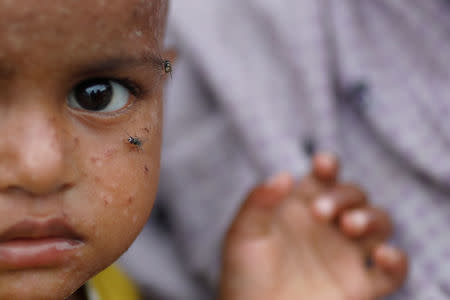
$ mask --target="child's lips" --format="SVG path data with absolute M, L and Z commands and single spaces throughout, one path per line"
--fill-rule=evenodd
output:
M 70 226 L 60 219 L 53 219 L 45 222 L 38 222 L 31 220 L 25 220 L 11 227 L 0 235 L 0 269 L 11 269 L 15 270 L 19 269 L 56 266 L 62 264 L 79 248 L 84 244 L 81 238 Z

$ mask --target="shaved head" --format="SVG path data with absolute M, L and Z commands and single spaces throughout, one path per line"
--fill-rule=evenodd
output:
M 7 72 L 2 66 L 3 57 L 9 56 L 9 64 L 14 64 L 14 56 L 21 63 L 26 56 L 31 61 L 36 62 L 40 59 L 30 59 L 36 55 L 43 59 L 47 59 L 49 51 L 60 56 L 65 65 L 77 65 L 84 54 L 91 57 L 98 55 L 100 60 L 108 56 L 128 55 L 143 56 L 150 54 L 154 56 L 161 56 L 168 8 L 168 0 L 67 0 L 63 1 L 43 0 L 38 1 L 30 0 L 0 0 L 0 72 Z M 140 45 L 140 47 L 131 47 L 130 45 Z
M 168 0 L 67 0 L 63 1 L 43 0 L 38 1 L 30 0 L 0 0 L 0 27 L 6 29 L 1 34 L 9 34 L 13 45 L 20 47 L 19 35 L 28 34 L 28 38 L 35 39 L 42 38 L 42 32 L 53 23 L 53 34 L 60 35 L 71 34 L 76 26 L 85 26 L 100 31 L 108 28 L 108 22 L 114 19 L 117 24 L 121 24 L 128 31 L 122 30 L 121 34 L 125 34 L 135 38 L 149 38 L 156 42 L 159 49 L 162 45 L 162 40 L 165 30 L 168 6 Z

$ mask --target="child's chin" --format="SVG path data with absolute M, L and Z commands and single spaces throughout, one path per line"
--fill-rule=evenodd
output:
M 45 287 L 36 288 L 31 290 L 26 289 L 26 291 L 22 290 L 11 290 L 4 292 L 0 292 L 0 299 L 11 299 L 11 300 L 15 299 L 20 300 L 18 299 L 43 300 L 61 300 L 66 299 L 72 295 L 71 291 L 56 289 L 46 289 Z
M 9 291 L 9 292 L 5 294 L 1 292 L 0 293 L 0 299 L 8 299 L 12 300 L 17 299 L 17 300 L 21 299 L 40 300 L 63 300 L 68 298 L 73 293 L 61 293 L 57 290 L 56 293 L 50 294 L 53 292 L 50 290 L 40 290 L 38 291 L 34 291 L 30 293 L 21 291 Z
M 48 269 L 49 270 L 32 270 L 8 272 L 4 272 L 0 271 L 0 299 L 34 299 L 38 300 L 42 299 L 49 300 L 59 300 L 66 299 L 76 291 L 86 280 L 79 278 L 75 275 L 72 277 L 66 272 Z

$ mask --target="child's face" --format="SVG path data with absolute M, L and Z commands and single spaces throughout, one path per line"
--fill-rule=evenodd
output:
M 113 262 L 128 248 L 147 220 L 155 197 L 159 168 L 162 106 L 161 101 L 163 72 L 158 61 L 166 11 L 166 0 L 68 0 L 64 1 L 44 0 L 0 0 L 0 299 L 61 299 L 69 295 L 93 275 Z M 138 138 L 142 145 L 134 145 L 128 142 L 129 135 Z

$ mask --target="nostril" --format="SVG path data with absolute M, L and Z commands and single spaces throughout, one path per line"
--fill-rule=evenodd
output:
M 15 185 L 12 185 L 8 186 L 0 192 L 3 194 L 13 197 L 24 197 L 22 196 L 31 197 L 36 197 L 37 195 L 33 192 L 27 190 L 20 186 Z
M 74 185 L 75 184 L 69 183 L 65 183 L 67 184 L 63 184 L 59 190 L 61 191 L 59 192 L 64 192 L 71 189 Z
M 9 194 L 16 194 L 23 193 L 24 191 L 23 189 L 18 186 L 8 186 L 4 189 L 4 193 Z
M 1 193 L 11 195 L 26 195 L 30 197 L 39 197 L 43 195 L 53 194 L 57 193 L 61 193 L 65 192 L 69 190 L 73 187 L 73 183 L 67 183 L 60 185 L 56 186 L 52 189 L 43 189 L 38 191 L 38 190 L 33 189 L 33 190 L 17 185 L 12 185 L 8 186 L 2 190 L 0 190 Z

